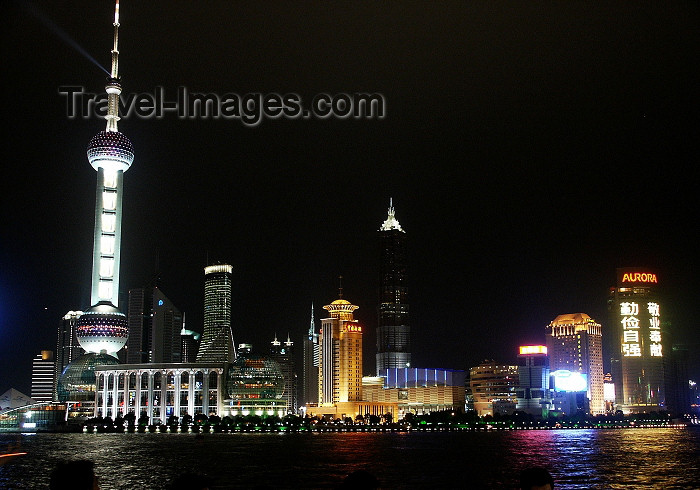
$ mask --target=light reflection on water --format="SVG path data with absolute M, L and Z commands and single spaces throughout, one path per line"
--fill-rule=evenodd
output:
M 221 434 L 41 434 L 22 437 L 22 448 L 30 455 L 0 468 L 0 488 L 27 489 L 46 488 L 50 471 L 59 460 L 85 458 L 93 460 L 103 489 L 160 489 L 175 476 L 184 472 L 204 472 L 214 478 L 218 488 L 251 488 L 262 485 L 272 488 L 335 488 L 346 474 L 358 469 L 366 469 L 378 477 L 384 488 L 514 488 L 520 471 L 527 466 L 547 466 L 554 476 L 558 489 L 660 487 L 667 488 L 700 488 L 700 432 L 696 429 L 625 429 L 621 430 L 538 430 L 432 433 Z M 17 440 L 17 435 L 0 435 L 0 452 Z

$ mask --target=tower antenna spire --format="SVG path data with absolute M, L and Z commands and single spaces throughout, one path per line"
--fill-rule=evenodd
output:
M 341 275 L 339 275 L 339 299 L 342 299 L 343 295 L 342 278 L 344 277 Z
M 118 114 L 119 108 L 119 98 L 121 91 L 120 79 L 118 72 L 118 60 L 119 56 L 118 43 L 119 19 L 119 0 L 116 0 L 115 7 L 114 24 L 114 43 L 111 52 L 111 71 L 106 90 L 108 97 L 108 113 L 106 117 L 107 123 L 106 132 L 117 132 L 117 121 L 120 119 Z

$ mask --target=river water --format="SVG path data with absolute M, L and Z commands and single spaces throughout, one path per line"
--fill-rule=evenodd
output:
M 529 466 L 546 466 L 553 475 L 558 489 L 619 488 L 700 488 L 700 429 L 537 430 L 471 432 L 413 433 L 193 434 L 70 434 L 0 435 L 0 453 L 19 441 L 27 456 L 0 467 L 0 489 L 47 489 L 50 471 L 58 461 L 65 459 L 89 459 L 95 462 L 101 489 L 161 489 L 178 474 L 185 472 L 204 473 L 213 478 L 217 489 L 259 488 L 272 489 L 301 488 L 336 488 L 347 473 L 360 469 L 368 470 L 378 478 L 383 488 L 397 489 L 444 488 L 515 488 L 520 470 Z

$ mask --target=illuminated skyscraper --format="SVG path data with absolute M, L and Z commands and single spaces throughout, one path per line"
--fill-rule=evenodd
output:
M 319 384 L 318 383 L 318 373 L 320 357 L 319 344 L 319 335 L 316 331 L 314 315 L 314 308 L 312 303 L 310 326 L 304 339 L 303 348 L 303 393 L 301 403 L 304 405 L 318 403 Z
M 205 267 L 204 318 L 204 328 L 197 357 L 197 362 L 232 362 L 236 356 L 234 348 L 231 326 L 231 306 L 232 296 L 231 289 L 232 265 L 214 265 Z
M 613 350 L 611 364 L 613 379 L 615 384 L 617 408 L 627 413 L 646 412 L 665 408 L 663 352 L 662 346 L 661 323 L 662 310 L 657 293 L 658 280 L 657 275 L 643 268 L 617 268 L 617 287 L 610 289 L 609 309 L 611 316 Z
M 69 311 L 62 318 L 59 325 L 55 361 L 55 367 L 54 394 L 56 394 L 56 384 L 60 375 L 63 371 L 65 367 L 82 354 L 85 353 L 78 342 L 77 331 L 77 320 L 82 315 L 83 311 Z
M 381 251 L 380 266 L 380 281 L 378 315 L 376 366 L 377 373 L 384 369 L 401 368 L 410 367 L 411 359 L 411 340 L 409 321 L 408 295 L 407 291 L 405 233 L 396 219 L 392 199 L 389 206 L 388 216 L 380 228 Z
M 133 146 L 129 139 L 117 130 L 119 102 L 119 96 L 122 90 L 118 70 L 118 56 L 119 4 L 118 0 L 115 6 L 114 25 L 114 42 L 111 54 L 111 72 L 106 88 L 108 99 L 108 108 L 106 130 L 98 133 L 90 142 L 87 149 L 88 160 L 97 173 L 91 300 L 93 306 L 78 318 L 78 335 L 81 344 L 87 352 L 99 353 L 103 350 L 114 356 L 126 344 L 128 332 L 126 316 L 118 310 L 121 230 L 123 186 L 123 175 L 130 167 L 134 158 Z
M 602 327 L 585 313 L 558 315 L 547 327 L 546 341 L 550 367 L 551 371 L 564 370 L 585 374 L 587 378 L 587 395 L 590 401 L 589 406 L 592 413 L 597 414 L 605 413 L 603 362 L 602 345 Z
M 362 400 L 362 328 L 352 314 L 358 307 L 341 298 L 322 308 L 329 312 L 330 317 L 323 319 L 319 339 L 321 353 L 319 371 L 319 405 L 329 405 L 346 402 Z
M 536 417 L 547 417 L 551 404 L 549 359 L 547 355 L 547 347 L 542 345 L 528 345 L 519 347 L 518 364 L 518 387 L 516 392 L 517 400 L 516 409 L 530 414 Z
M 55 368 L 54 352 L 49 350 L 43 350 L 33 359 L 32 372 L 31 397 L 37 402 L 50 402 L 53 400 Z

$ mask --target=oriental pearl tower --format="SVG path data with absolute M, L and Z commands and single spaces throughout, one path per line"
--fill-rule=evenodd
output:
M 118 308 L 123 182 L 123 175 L 130 167 L 134 158 L 133 146 L 129 139 L 117 129 L 120 93 L 122 89 L 118 72 L 118 61 L 119 1 L 116 0 L 114 20 L 114 42 L 111 54 L 111 71 L 106 87 L 108 98 L 108 112 L 106 116 L 106 129 L 92 138 L 87 149 L 87 156 L 90 164 L 97 172 L 94 239 L 92 274 L 91 306 L 77 321 L 77 336 L 82 347 L 88 352 L 114 355 L 126 344 L 128 333 L 126 316 Z
M 108 98 L 108 108 L 106 130 L 98 133 L 90 142 L 87 149 L 88 160 L 97 173 L 91 300 L 92 306 L 77 319 L 77 335 L 79 343 L 86 353 L 67 365 L 59 377 L 57 385 L 57 399 L 61 402 L 79 402 L 70 410 L 90 417 L 95 399 L 96 384 L 95 367 L 101 365 L 118 365 L 117 353 L 126 343 L 128 335 L 127 318 L 118 308 L 123 173 L 131 166 L 134 156 L 132 143 L 117 129 L 119 96 L 121 92 L 120 79 L 118 73 L 118 53 L 119 1 L 116 0 L 114 23 L 114 44 L 111 52 L 112 68 L 106 87 Z

